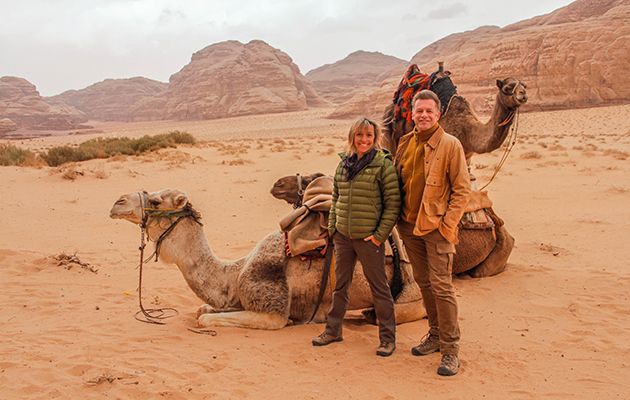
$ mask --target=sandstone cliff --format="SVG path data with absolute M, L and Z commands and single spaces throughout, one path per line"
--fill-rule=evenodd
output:
M 356 51 L 345 58 L 332 64 L 327 64 L 310 71 L 306 75 L 320 95 L 330 101 L 339 104 L 345 102 L 355 95 L 363 92 L 367 89 L 373 89 L 379 87 L 384 78 L 393 75 L 402 75 L 407 65 L 407 61 L 377 52 Z
M 130 121 L 143 120 L 153 120 L 162 119 L 166 100 L 163 96 L 166 92 L 168 84 L 142 77 L 135 77 L 127 79 L 108 79 L 79 90 L 69 90 L 59 95 L 47 98 L 54 101 L 58 100 L 75 107 L 86 114 L 89 119 L 100 120 Z
M 0 119 L 7 118 L 14 122 L 18 128 L 61 130 L 76 128 L 79 124 L 87 120 L 86 116 L 78 110 L 61 102 L 49 103 L 42 98 L 34 85 L 22 78 L 8 76 L 0 77 Z
M 209 119 L 251 114 L 259 114 L 303 110 L 309 107 L 327 104 L 327 101 L 319 96 L 288 55 L 260 40 L 255 40 L 245 44 L 235 41 L 227 41 L 211 45 L 193 54 L 191 62 L 171 77 L 166 97 L 166 119 Z
M 630 0 L 578 0 L 549 14 L 540 16 L 501 28 L 485 26 L 474 30 L 450 35 L 422 49 L 410 61 L 419 65 L 424 72 L 433 72 L 437 67 L 437 61 L 445 61 L 445 68 L 453 72 L 452 77 L 462 95 L 470 101 L 478 112 L 488 112 L 494 102 L 495 80 L 511 76 L 526 82 L 530 101 L 523 109 L 553 109 L 595 106 L 630 102 L 630 80 L 625 78 L 630 65 L 630 10 Z M 363 100 L 356 98 L 336 109 L 334 117 L 346 117 L 362 114 L 380 116 L 380 111 L 366 109 Z M 392 95 L 402 75 L 392 76 L 384 85 L 388 85 Z M 380 107 L 372 107 L 381 111 L 388 103 L 384 102 Z M 373 92 L 383 91 L 383 87 Z

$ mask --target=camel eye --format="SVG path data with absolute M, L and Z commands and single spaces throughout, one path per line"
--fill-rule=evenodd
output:
M 160 200 L 156 199 L 149 199 L 149 204 L 152 206 L 158 206 L 161 202 Z

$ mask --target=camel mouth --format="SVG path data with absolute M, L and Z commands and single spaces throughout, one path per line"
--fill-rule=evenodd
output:
M 110 211 L 109 217 L 112 219 L 126 219 L 124 218 L 133 214 L 133 211 L 125 213 Z

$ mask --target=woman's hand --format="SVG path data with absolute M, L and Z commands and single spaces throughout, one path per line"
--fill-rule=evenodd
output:
M 367 236 L 369 237 L 364 238 L 364 241 L 371 241 L 375 246 L 379 247 L 381 246 L 381 242 L 376 239 L 373 235 Z

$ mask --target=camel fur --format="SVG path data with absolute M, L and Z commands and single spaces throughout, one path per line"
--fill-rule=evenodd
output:
M 247 256 L 236 260 L 222 260 L 214 255 L 203 232 L 203 227 L 192 218 L 186 217 L 181 220 L 163 241 L 159 249 L 159 257 L 163 262 L 176 264 L 193 292 L 205 303 L 199 308 L 197 322 L 200 327 L 227 326 L 260 329 L 279 329 L 291 323 L 306 323 L 314 311 L 323 267 L 324 259 L 303 260 L 299 257 L 288 257 L 285 253 L 284 233 L 278 231 L 272 232 L 259 242 Z M 412 321 L 425 317 L 419 289 L 414 281 L 410 264 L 405 264 L 403 270 L 403 289 L 395 304 L 397 324 Z M 110 211 L 110 218 L 126 220 L 138 225 L 143 219 L 143 199 L 137 192 L 120 196 Z M 149 207 L 161 210 L 181 210 L 186 207 L 192 208 L 186 194 L 178 190 L 168 189 L 148 194 Z M 349 310 L 358 310 L 372 307 L 372 296 L 361 268 L 355 268 L 352 286 L 349 293 Z M 156 216 L 148 219 L 146 228 L 149 239 L 155 241 L 173 222 L 174 217 Z M 313 322 L 324 322 L 331 303 L 331 289 L 329 284 Z M 386 268 L 389 278 L 392 274 L 391 262 Z
M 502 80 L 496 80 L 498 91 L 490 119 L 486 123 L 481 122 L 469 103 L 464 97 L 457 95 L 452 97 L 445 112 L 441 116 L 439 122 L 446 132 L 458 138 L 462 144 L 466 157 L 470 164 L 470 158 L 475 154 L 488 153 L 499 148 L 504 142 L 515 119 L 514 115 L 520 106 L 526 103 L 528 98 L 525 84 L 517 79 L 509 77 Z M 414 125 L 413 121 L 409 122 L 403 119 L 396 121 L 394 117 L 394 103 L 386 107 L 383 117 L 383 144 L 392 154 L 396 153 L 400 138 L 413 129 Z
M 475 278 L 492 276 L 504 271 L 514 245 L 514 239 L 506 229 L 502 220 L 492 211 L 492 203 L 485 192 L 475 192 L 477 201 L 472 201 L 466 211 L 470 212 L 479 210 L 487 216 L 492 222 L 487 229 L 459 229 L 459 242 L 456 246 L 456 251 L 453 262 L 453 274 L 466 273 Z M 276 198 L 290 202 L 297 197 L 297 180 L 295 175 L 279 178 L 271 189 L 271 194 Z M 305 175 L 303 179 L 322 176 L 318 173 L 311 175 Z M 407 260 L 406 252 L 401 248 L 401 256 Z M 396 234 L 395 228 L 392 234 Z

